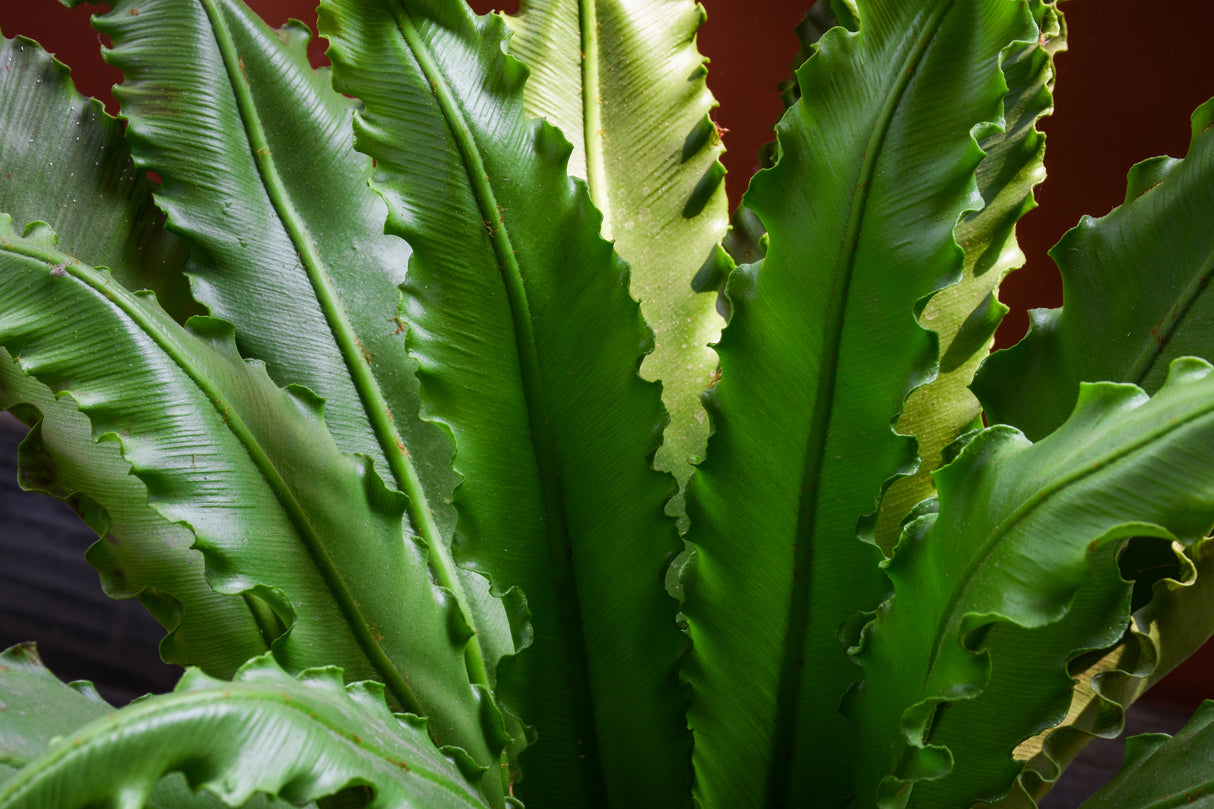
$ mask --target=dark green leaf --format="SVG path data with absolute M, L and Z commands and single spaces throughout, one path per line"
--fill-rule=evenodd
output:
M 1189 807 L 1205 809 L 1214 805 L 1214 701 L 1206 700 L 1186 726 L 1172 739 L 1160 733 L 1134 737 L 1128 740 L 1123 768 L 1117 777 L 1082 805 L 1084 809 L 1162 809 L 1166 807 Z
M 1214 99 L 1192 113 L 1190 153 L 1183 159 L 1155 158 L 1136 165 L 1129 174 L 1125 203 L 1099 219 L 1084 217 L 1050 252 L 1062 271 L 1065 306 L 1061 309 L 1033 311 L 1031 332 L 1018 346 L 990 357 L 974 385 L 990 420 L 1015 425 L 1034 439 L 1045 435 L 1062 421 L 1074 403 L 1080 381 L 1127 381 L 1153 391 L 1163 383 L 1170 360 L 1190 354 L 1214 359 L 1214 296 L 1209 294 L 1208 281 L 1214 266 L 1214 123 Z
M 229 324 L 196 317 L 184 329 L 160 310 L 151 296 L 128 293 L 103 272 L 62 251 L 44 225 L 17 236 L 6 217 L 0 219 L 0 341 L 25 372 L 57 392 L 70 393 L 92 425 L 94 439 L 116 440 L 132 470 L 147 487 L 151 504 L 168 520 L 190 527 L 206 560 L 209 584 L 225 594 L 250 593 L 270 606 L 289 631 L 273 643 L 275 652 L 288 668 L 298 670 L 320 655 L 354 662 L 348 677 L 378 677 L 399 705 L 431 717 L 431 730 L 441 743 L 463 746 L 483 767 L 497 762 L 500 723 L 483 690 L 470 683 L 463 652 L 469 633 L 450 595 L 430 582 L 425 548 L 401 532 L 405 498 L 386 488 L 369 463 L 342 454 L 327 433 L 316 397 L 303 389 L 277 389 L 260 366 L 244 362 L 236 352 Z
M 425 542 L 437 583 L 451 591 L 475 635 L 467 653 L 474 681 L 489 687 L 496 659 L 513 648 L 502 605 L 490 595 L 481 576 L 454 568 L 448 549 L 455 516 L 446 502 L 456 482 L 450 468 L 451 442 L 437 427 L 420 421 L 413 363 L 405 356 L 398 287 L 403 280 L 410 250 L 403 241 L 383 234 L 386 208 L 369 186 L 370 161 L 352 149 L 352 101 L 331 89 L 328 71 L 313 71 L 306 58 L 307 28 L 295 21 L 274 32 L 238 0 L 120 0 L 94 23 L 114 44 L 106 58 L 127 76 L 118 91 L 137 163 L 165 180 L 156 202 L 168 213 L 168 226 L 188 237 L 193 249 L 190 271 L 196 295 L 215 315 L 235 324 L 241 355 L 263 361 L 277 384 L 301 384 L 325 399 L 326 422 L 342 451 L 369 456 L 390 486 L 406 494 L 411 531 Z M 354 662 L 319 656 L 307 664 L 336 663 L 351 670 Z
M 972 175 L 982 155 L 973 136 L 999 120 L 1005 87 L 999 58 L 1010 43 L 1036 38 L 1027 10 L 1011 3 L 874 2 L 860 12 L 858 33 L 835 27 L 818 41 L 816 54 L 800 69 L 801 99 L 779 123 L 780 162 L 754 179 L 745 203 L 763 220 L 771 240 L 763 263 L 735 271 L 727 288 L 734 312 L 719 346 L 723 374 L 710 403 L 714 427 L 707 459 L 688 487 L 689 537 L 699 552 L 688 578 L 686 607 L 694 650 L 685 671 L 696 695 L 691 710 L 699 800 L 709 806 L 835 806 L 846 800 L 850 734 L 836 707 L 846 688 L 861 675 L 840 647 L 839 628 L 858 611 L 875 609 L 887 592 L 876 546 L 857 537 L 857 518 L 874 511 L 885 480 L 914 464 L 914 445 L 890 429 L 910 389 L 930 376 L 936 344 L 915 321 L 916 302 L 960 274 L 963 255 L 952 235 L 961 214 L 981 206 Z
M 902 806 L 915 801 L 916 781 L 943 779 L 959 760 L 934 736 L 937 723 L 946 721 L 954 701 L 985 701 L 987 715 L 1010 727 L 1027 724 L 1029 731 L 1007 739 L 1007 754 L 1033 730 L 1062 718 L 1021 703 L 1017 691 L 988 692 L 993 666 L 1022 656 L 986 648 L 1004 641 L 997 631 L 1004 624 L 1031 630 L 1045 648 L 1056 648 L 1055 667 L 1084 650 L 1110 644 L 1126 628 L 1128 592 L 1110 599 L 1095 614 L 1075 624 L 1077 611 L 1093 606 L 1079 595 L 1100 559 L 1100 546 L 1130 537 L 1155 536 L 1193 543 L 1214 524 L 1214 475 L 1204 460 L 1214 448 L 1214 369 L 1202 360 L 1178 359 L 1167 384 L 1150 400 L 1135 386 L 1103 384 L 1084 387 L 1074 413 L 1058 431 L 1034 445 L 1013 429 L 1000 425 L 983 432 L 968 444 L 958 459 L 935 475 L 940 494 L 940 512 L 910 524 L 888 569 L 895 593 L 867 630 L 857 656 L 865 671 L 865 682 L 849 696 L 848 711 L 864 743 L 857 746 L 861 805 Z M 1070 691 L 1069 679 L 1056 671 L 1060 695 Z M 1100 644 L 1101 622 L 1110 636 Z
M 584 185 L 566 175 L 569 145 L 554 127 L 523 118 L 524 67 L 501 51 L 507 29 L 497 17 L 475 18 L 462 4 L 396 0 L 339 0 L 321 6 L 321 30 L 330 40 L 337 87 L 363 99 L 366 108 L 356 119 L 357 145 L 376 160 L 375 185 L 389 202 L 389 229 L 409 240 L 414 250 L 405 291 L 410 350 L 418 360 L 426 414 L 447 427 L 455 437 L 459 552 L 504 590 L 518 586 L 526 596 L 534 626 L 531 646 L 498 668 L 502 700 L 538 731 L 538 741 L 523 754 L 519 794 L 531 807 L 601 805 L 672 807 L 688 802 L 688 738 L 675 665 L 684 645 L 661 577 L 678 544 L 675 524 L 661 513 L 674 482 L 648 466 L 665 422 L 657 387 L 638 378 L 636 368 L 653 340 L 628 292 L 628 270 L 599 234 L 600 221 Z
M 129 287 L 154 289 L 179 320 L 197 310 L 186 293 L 182 274 L 187 254 L 184 243 L 162 229 L 163 217 L 153 205 L 148 181 L 132 166 L 119 121 L 106 115 L 98 102 L 86 100 L 73 91 L 66 69 L 33 43 L 18 39 L 0 45 L 0 119 L 4 134 L 3 158 L 8 181 L 0 183 L 0 211 L 8 211 L 22 225 L 46 217 L 64 238 L 80 246 L 83 261 L 110 268 Z M 100 570 L 105 591 L 116 597 L 137 596 L 170 631 L 161 651 L 170 662 L 200 665 L 213 675 L 228 676 L 248 658 L 264 651 L 266 642 L 244 600 L 212 591 L 205 581 L 201 556 L 190 550 L 194 534 L 148 507 L 146 487 L 132 475 L 115 442 L 93 443 L 88 419 L 78 413 L 70 398 L 60 398 L 16 367 L 6 352 L 0 351 L 0 407 L 34 405 L 36 413 L 23 408 L 33 432 L 23 443 L 20 455 L 22 485 L 67 500 L 104 540 L 92 546 L 87 558 Z

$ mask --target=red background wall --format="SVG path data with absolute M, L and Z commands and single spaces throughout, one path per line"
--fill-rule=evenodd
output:
M 1123 200 L 1125 173 L 1133 163 L 1156 154 L 1184 155 L 1189 141 L 1188 117 L 1193 108 L 1214 94 L 1211 54 L 1214 41 L 1214 6 L 1206 0 L 1171 0 L 1166 4 L 1144 4 L 1139 0 L 1074 0 L 1064 5 L 1069 25 L 1069 51 L 1059 57 L 1055 116 L 1046 120 L 1048 180 L 1038 192 L 1039 208 L 1025 217 L 1018 233 L 1029 264 L 1009 278 L 1000 295 L 1013 309 L 998 334 L 1001 345 L 1017 341 L 1027 327 L 1027 307 L 1056 306 L 1061 302 L 1060 285 L 1046 251 L 1082 214 L 1102 215 Z M 757 164 L 756 149 L 771 137 L 770 126 L 782 108 L 774 86 L 787 76 L 796 47 L 792 31 L 809 0 L 703 0 L 710 15 L 699 36 L 700 50 L 712 59 L 708 81 L 721 106 L 715 117 L 729 132 L 726 136 L 729 197 L 736 204 Z M 88 26 L 89 7 L 67 10 L 51 0 L 0 0 L 0 30 L 7 36 L 22 34 L 39 40 L 69 65 L 82 92 L 102 98 L 115 111 L 108 88 L 122 76 L 101 62 L 97 52 L 100 39 Z M 1161 696 L 1189 701 L 1214 694 L 1208 679 L 1214 667 L 1214 648 L 1209 647 L 1169 680 Z M 315 0 L 248 0 L 273 25 L 281 24 L 289 15 L 313 23 Z M 483 13 L 495 4 L 481 0 L 472 4 Z M 321 42 L 313 48 L 315 60 L 323 59 Z M 515 2 L 504 4 L 507 11 L 517 10 Z

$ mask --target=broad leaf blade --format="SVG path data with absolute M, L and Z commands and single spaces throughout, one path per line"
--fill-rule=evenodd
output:
M 0 184 L 0 210 L 13 216 L 19 230 L 34 220 L 47 222 L 65 242 L 80 245 L 83 258 L 93 264 L 112 268 L 120 282 L 129 288 L 154 290 L 165 309 L 180 320 L 202 311 L 190 298 L 183 273 L 188 255 L 187 244 L 164 229 L 164 215 L 155 208 L 147 176 L 133 166 L 121 122 L 106 114 L 100 102 L 83 97 L 73 88 L 68 69 L 32 41 L 20 37 L 0 43 L 0 59 L 6 67 L 0 77 L 0 157 L 5 181 Z
M 930 739 L 932 746 L 949 749 L 952 769 L 941 777 L 916 783 L 910 793 L 908 805 L 927 808 L 950 805 L 970 805 L 1002 798 L 1022 769 L 1023 756 L 1017 757 L 1024 739 L 1063 720 L 1074 693 L 1071 663 L 1088 651 L 1104 649 L 1117 642 L 1125 631 L 1132 586 L 1119 576 L 1118 559 L 1120 543 L 1106 542 L 1090 558 L 1087 572 L 1065 616 L 1044 630 L 1003 623 L 990 627 L 981 647 L 990 660 L 990 676 L 979 698 L 958 701 L 941 710 L 932 725 Z
M 1031 4 L 1040 39 L 1010 51 L 1002 65 L 1008 88 L 1004 101 L 1004 125 L 978 140 L 985 154 L 975 177 L 984 201 L 981 209 L 965 216 L 954 233 L 965 254 L 961 281 L 933 295 L 918 318 L 921 325 L 937 333 L 941 360 L 938 377 L 910 394 L 896 429 L 917 439 L 920 462 L 914 474 L 894 482 L 883 497 L 876 533 L 878 543 L 888 555 L 897 541 L 901 522 L 916 504 L 933 494 L 930 474 L 942 465 L 944 449 L 974 424 L 981 411 L 977 400 L 967 389 L 979 365 L 987 355 L 1006 308 L 995 297 L 1002 279 L 1025 261 L 1016 241 L 1015 226 L 1020 217 L 1034 207 L 1033 189 L 1044 179 L 1045 136 L 1035 128 L 1038 121 L 1052 111 L 1053 55 L 1066 46 L 1060 13 L 1049 3 L 1036 0 Z
M 403 241 L 383 234 L 386 208 L 369 186 L 370 161 L 352 149 L 352 101 L 332 90 L 327 71 L 313 71 L 306 58 L 307 29 L 295 21 L 274 32 L 238 0 L 198 3 L 191 0 L 122 0 L 94 23 L 114 43 L 106 58 L 127 76 L 118 91 L 137 163 L 163 177 L 165 185 L 157 197 L 171 228 L 189 237 L 194 250 L 190 272 L 197 297 L 215 315 L 235 324 L 241 354 L 263 361 L 278 384 L 302 384 L 325 399 L 326 421 L 343 452 L 368 455 L 390 485 L 408 496 L 408 519 L 429 550 L 437 582 L 451 591 L 477 634 L 468 649 L 474 681 L 489 687 L 496 658 L 513 648 L 502 608 L 476 574 L 455 569 L 448 549 L 455 516 L 446 502 L 454 485 L 449 437 L 419 419 L 414 365 L 405 355 L 398 286 L 403 281 L 410 249 Z
M 1177 360 L 1168 382 L 1151 400 L 1133 386 L 1106 384 L 1085 386 L 1074 413 L 1057 432 L 1033 446 L 1015 430 L 1000 426 L 985 431 L 968 444 L 958 459 L 935 475 L 940 494 L 940 514 L 912 523 L 887 570 L 896 590 L 865 634 L 858 658 L 865 670 L 865 682 L 850 696 L 848 710 L 866 744 L 856 750 L 862 765 L 858 797 L 867 805 L 905 805 L 908 793 L 914 804 L 916 780 L 943 778 L 954 764 L 950 751 L 934 739 L 935 718 L 949 713 L 940 706 L 959 700 L 994 700 L 986 691 L 1000 653 L 983 651 L 996 637 L 996 625 L 1009 624 L 1033 631 L 1050 646 L 1065 641 L 1054 635 L 1073 631 L 1068 623 L 1101 545 L 1134 536 L 1158 536 L 1190 543 L 1204 535 L 1214 520 L 1214 477 L 1203 460 L 1214 446 L 1214 368 L 1199 359 Z M 1014 698 L 1000 704 L 988 701 L 985 711 L 1012 726 L 1051 718 L 1022 716 Z M 1124 630 L 1129 608 L 1112 605 L 1104 619 L 1114 639 Z M 1093 647 L 1087 633 L 1070 637 L 1076 653 Z M 1061 677 L 1061 694 L 1071 691 L 1067 677 Z M 1008 740 L 1008 756 L 1019 740 Z
M 1029 335 L 1018 346 L 990 357 L 974 386 L 990 419 L 1016 426 L 1034 439 L 1047 434 L 1065 418 L 1075 400 L 1079 381 L 1111 380 L 1135 383 L 1152 392 L 1162 384 L 1170 360 L 1183 355 L 1210 357 L 1214 299 L 1207 286 L 1214 260 L 1214 157 L 1214 99 L 1193 112 L 1190 151 L 1184 159 L 1156 158 L 1136 165 L 1129 174 L 1125 203 L 1099 219 L 1085 217 L 1050 251 L 1062 272 L 1065 304 L 1062 309 L 1034 311 Z
M 289 631 L 274 643 L 274 652 L 287 667 L 298 671 L 321 657 L 351 661 L 347 676 L 381 678 L 398 704 L 431 717 L 431 730 L 441 743 L 463 746 L 483 767 L 495 763 L 501 744 L 497 719 L 483 692 L 470 684 L 463 654 L 468 632 L 448 593 L 430 583 L 425 549 L 401 532 L 405 498 L 387 489 L 366 460 L 343 456 L 326 431 L 315 396 L 302 389 L 277 389 L 261 367 L 243 362 L 233 345 L 230 325 L 196 317 L 187 330 L 165 315 L 150 296 L 128 293 L 102 272 L 61 251 L 45 227 L 18 237 L 5 216 L 0 265 L 0 341 L 25 372 L 56 391 L 69 392 L 92 423 L 94 437 L 119 441 L 126 460 L 148 488 L 150 501 L 164 517 L 192 528 L 212 586 L 228 594 L 251 592 L 271 605 Z
M 874 609 L 887 592 L 877 547 L 857 538 L 857 518 L 874 510 L 884 482 L 914 461 L 913 443 L 890 429 L 910 389 L 930 374 L 935 345 L 914 320 L 915 302 L 958 275 L 963 258 L 952 231 L 962 213 L 979 205 L 972 176 L 981 156 L 971 130 L 999 119 L 1004 92 L 999 54 L 1012 42 L 1036 37 L 1030 17 L 1014 3 L 876 3 L 861 8 L 858 34 L 837 27 L 819 39 L 817 52 L 798 72 L 803 96 L 778 125 L 781 161 L 753 181 L 746 204 L 764 220 L 771 242 L 764 262 L 735 272 L 728 288 L 734 315 L 719 344 L 723 375 L 710 406 L 715 430 L 706 460 L 689 486 L 690 539 L 700 551 L 689 577 L 687 606 L 694 651 L 685 670 L 696 694 L 692 709 L 699 798 L 705 805 L 838 805 L 847 798 L 848 729 L 837 702 L 859 673 L 840 647 L 839 628 L 857 611 Z
M 655 333 L 655 348 L 641 366 L 644 378 L 662 380 L 664 403 L 672 418 L 655 461 L 657 468 L 673 472 L 682 484 L 691 473 L 691 456 L 702 456 L 709 429 L 699 398 L 717 367 L 717 356 L 708 346 L 718 338 L 723 321 L 715 307 L 716 287 L 696 294 L 692 283 L 706 263 L 711 267 L 728 222 L 720 137 L 709 116 L 715 103 L 705 84 L 705 59 L 695 49 L 695 33 L 704 20 L 704 9 L 691 0 L 669 0 L 640 4 L 611 0 L 533 0 L 522 4 L 518 17 L 506 18 L 514 32 L 508 43 L 510 52 L 530 67 L 524 106 L 527 115 L 544 118 L 560 128 L 573 145 L 569 171 L 587 182 L 592 201 L 604 215 L 602 231 L 631 269 L 630 289 Z
M 283 629 L 268 608 L 261 610 L 253 594 L 227 595 L 212 590 L 205 578 L 203 556 L 191 548 L 195 535 L 186 527 L 172 523 L 148 504 L 148 488 L 132 474 L 116 442 L 94 442 L 90 421 L 78 411 L 70 397 L 59 397 L 30 377 L 24 375 L 6 351 L 0 350 L 0 402 L 14 407 L 32 427 L 19 449 L 21 487 L 64 499 L 101 538 L 89 548 L 85 558 L 99 571 L 105 593 L 114 598 L 137 597 L 169 632 L 159 647 L 164 660 L 181 665 L 198 665 L 215 676 L 229 676 L 246 660 L 265 651 Z
M 229 806 L 241 806 L 261 792 L 300 804 L 355 786 L 370 791 L 376 799 L 369 806 L 488 807 L 469 778 L 475 771 L 458 753 L 452 761 L 432 745 L 423 722 L 390 714 L 378 682 L 344 686 L 338 669 L 309 670 L 292 679 L 267 656 L 248 663 L 231 682 L 212 679 L 195 670 L 188 672 L 173 693 L 145 699 L 69 732 L 7 781 L 0 792 L 0 806 L 9 809 L 105 806 L 120 809 L 143 806 L 150 795 L 158 805 L 154 791 L 163 774 L 181 771 L 194 789 L 206 789 Z M 220 803 L 207 796 L 185 794 L 184 806 L 208 806 Z
M 522 116 L 523 67 L 501 51 L 506 26 L 496 17 L 474 18 L 462 4 L 376 0 L 343 0 L 322 5 L 321 29 L 330 40 L 337 86 L 364 100 L 356 124 L 359 145 L 377 160 L 376 184 L 390 204 L 389 228 L 409 240 L 414 251 L 406 287 L 410 350 L 419 360 L 426 414 L 450 428 L 457 447 L 454 466 L 464 479 L 455 494 L 462 556 L 490 574 L 496 588 L 521 588 L 532 612 L 532 646 L 498 667 L 502 700 L 538 730 L 538 742 L 522 754 L 520 796 L 532 807 L 600 805 L 668 807 L 686 803 L 688 794 L 687 737 L 675 667 L 684 643 L 674 622 L 675 606 L 662 587 L 663 568 L 678 546 L 675 524 L 661 513 L 674 481 L 654 473 L 646 461 L 658 444 L 663 418 L 658 389 L 636 375 L 640 357 L 653 341 L 627 291 L 627 269 L 599 234 L 600 219 L 584 187 L 566 175 L 569 146 L 552 126 Z
M 0 652 L 0 682 L 4 696 L 3 707 L 0 711 L 0 788 L 27 764 L 43 752 L 54 738 L 108 714 L 113 710 L 93 689 L 82 685 L 70 687 L 61 682 L 43 666 L 33 644 L 22 644 Z
M 1067 716 L 1059 725 L 1021 744 L 1016 750 L 1016 759 L 1027 762 L 1016 789 L 999 807 L 1033 807 L 1029 795 L 1038 800 L 1051 788 L 1066 767 L 1093 737 L 1114 738 L 1124 731 L 1125 709 L 1205 643 L 1214 631 L 1214 540 L 1207 539 L 1188 547 L 1178 561 L 1176 574 L 1154 582 L 1149 602 L 1134 613 L 1131 627 L 1119 644 L 1089 662 L 1077 675 L 1078 680 Z
M 32 42 L 18 39 L 0 45 L 0 123 L 4 136 L 0 157 L 10 180 L 0 184 L 0 210 L 13 214 L 22 227 L 32 220 L 47 218 L 64 239 L 81 246 L 80 257 L 92 264 L 110 267 L 128 286 L 155 289 L 159 300 L 168 300 L 177 319 L 197 310 L 186 293 L 182 272 L 187 254 L 185 244 L 162 228 L 164 217 L 153 206 L 148 180 L 132 166 L 119 121 L 106 115 L 98 102 L 82 98 L 71 86 L 67 70 Z M 147 504 L 147 492 L 113 443 L 94 444 L 88 420 L 72 404 L 21 373 L 6 352 L 0 353 L 0 407 L 34 405 L 36 413 L 20 408 L 33 430 L 21 448 L 21 484 L 67 500 L 104 539 L 90 550 L 88 560 L 101 571 L 105 591 L 116 597 L 137 596 L 170 631 L 161 651 L 172 663 L 203 665 L 213 675 L 229 675 L 248 658 L 265 650 L 266 644 L 245 601 L 213 592 L 204 580 L 202 558 L 190 549 L 194 537 L 186 528 L 172 524 Z
M 6 782 L 21 777 L 21 770 L 46 752 L 49 748 L 93 722 L 113 715 L 114 709 L 101 698 L 88 682 L 78 682 L 66 685 L 45 668 L 32 644 L 22 644 L 0 653 L 0 689 L 5 701 L 0 711 L 0 793 L 4 790 Z M 212 809 L 224 805 L 211 793 L 191 791 L 182 779 L 167 778 L 157 782 L 143 805 L 148 809 Z M 269 805 L 256 795 L 245 807 L 251 809 Z

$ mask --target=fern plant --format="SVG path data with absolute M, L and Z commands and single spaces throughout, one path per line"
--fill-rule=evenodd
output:
M 623 3 L 534 0 L 517 17 L 477 16 L 456 0 L 323 0 L 318 17 L 333 71 L 308 66 L 304 25 L 270 29 L 237 0 L 118 0 L 93 23 L 110 40 L 124 122 L 74 93 L 65 70 L 29 40 L 6 40 L 0 59 L 0 327 L 2 404 L 31 427 L 21 450 L 23 484 L 67 500 L 101 537 L 88 553 L 109 594 L 140 599 L 167 629 L 162 656 L 188 668 L 176 690 L 112 710 L 86 684 L 62 685 L 25 645 L 7 651 L 0 669 L 0 807 L 265 805 L 543 807 L 1032 806 L 1088 737 L 1118 731 L 1125 706 L 1214 632 L 1209 532 L 1214 518 L 1214 368 L 1208 364 L 1214 105 L 1194 112 L 1190 155 L 1135 166 L 1122 207 L 1072 230 L 1054 251 L 1068 285 L 1065 309 L 1036 315 L 1031 336 L 975 373 L 1003 311 L 994 292 L 1020 258 L 1013 231 L 1043 173 L 1038 119 L 1051 108 L 1052 56 L 1065 40 L 1060 14 L 1045 0 L 841 0 L 813 9 L 769 167 L 756 175 L 731 228 L 697 29 L 705 13 L 690 0 Z M 1108 795 L 1140 807 L 1180 794 L 1208 802 L 1212 716 L 1204 709 L 1177 741 L 1141 740 Z

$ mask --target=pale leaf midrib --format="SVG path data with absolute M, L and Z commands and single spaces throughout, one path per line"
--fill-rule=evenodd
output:
M 268 198 L 297 252 L 364 409 L 364 413 L 396 482 L 406 496 L 409 518 L 428 548 L 437 582 L 452 592 L 473 635 L 467 646 L 469 675 L 473 682 L 489 687 L 489 680 L 472 612 L 467 606 L 467 598 L 451 557 L 431 513 L 416 470 L 389 416 L 390 409 L 376 379 L 364 359 L 360 343 L 335 290 L 326 263 L 293 204 L 278 171 L 260 116 L 244 77 L 239 56 L 223 14 L 212 1 L 204 3 L 229 80 L 254 162 Z
M 316 564 L 317 570 L 337 604 L 356 641 L 402 705 L 411 711 L 420 711 L 421 707 L 409 686 L 374 638 L 349 589 L 330 557 L 319 534 L 296 497 L 237 410 L 211 381 L 203 369 L 197 367 L 185 351 L 179 350 L 177 343 L 126 290 L 107 280 L 94 269 L 57 250 L 39 249 L 9 242 L 1 249 L 56 266 L 64 266 L 64 270 L 105 302 L 116 308 L 148 337 L 212 405 L 236 440 L 244 449 L 249 460 L 260 474 Z
M 194 707 L 196 713 L 232 710 L 244 704 L 263 709 L 269 703 L 273 709 L 297 715 L 320 728 L 330 739 L 326 745 L 353 747 L 374 758 L 389 772 L 399 772 L 402 763 L 389 757 L 391 753 L 334 724 L 321 712 L 312 710 L 309 704 L 270 684 L 260 686 L 247 682 L 237 682 L 222 691 L 222 699 L 212 690 L 174 692 L 131 704 L 106 715 L 107 721 L 92 721 L 78 732 L 70 735 L 70 743 L 53 746 L 46 755 L 31 759 L 41 765 L 36 768 L 23 767 L 11 780 L 4 783 L 0 803 L 19 798 L 23 786 L 37 779 L 39 774 L 62 765 L 77 755 L 90 756 L 89 743 L 95 741 L 105 742 L 114 738 L 116 726 L 123 728 L 125 737 L 139 735 L 138 724 L 142 722 L 149 731 L 164 727 L 166 713 L 170 723 L 174 714 L 188 713 Z M 422 778 L 462 797 L 466 797 L 465 789 L 454 789 L 451 783 L 426 767 L 404 767 L 410 778 Z

